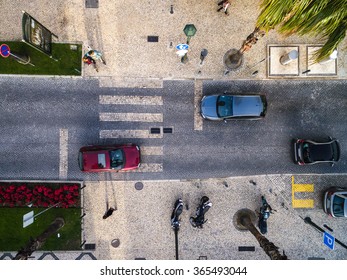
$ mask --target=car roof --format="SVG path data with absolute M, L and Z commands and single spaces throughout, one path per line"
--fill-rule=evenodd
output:
M 319 161 L 326 160 L 328 161 L 333 159 L 333 152 L 330 144 L 318 145 L 311 144 L 310 147 L 310 158 L 315 161 Z
M 233 98 L 233 115 L 236 116 L 260 116 L 263 111 L 264 110 L 262 101 L 260 96 L 258 95 L 234 95 Z
M 317 143 L 313 141 L 309 141 L 309 151 L 311 160 L 316 161 L 335 161 L 334 156 L 333 145 L 337 145 L 337 141 L 332 141 L 325 143 Z M 339 158 L 339 154 L 335 156 L 335 157 Z M 339 149 L 335 152 L 339 153 Z

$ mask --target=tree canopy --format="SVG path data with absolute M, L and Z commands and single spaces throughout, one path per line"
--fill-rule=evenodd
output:
M 262 0 L 261 6 L 261 12 L 257 20 L 257 27 L 267 31 L 278 27 L 278 32 L 287 36 L 292 34 L 317 36 L 327 41 L 317 53 L 316 60 L 319 61 L 329 56 L 345 38 L 347 29 L 347 0 Z

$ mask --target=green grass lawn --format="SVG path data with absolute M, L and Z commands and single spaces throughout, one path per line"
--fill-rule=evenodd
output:
M 81 75 L 82 45 L 78 44 L 64 44 L 52 43 L 52 57 L 58 61 L 54 60 L 47 55 L 39 51 L 23 42 L 0 42 L 0 44 L 7 44 L 13 54 L 27 54 L 30 58 L 30 63 L 34 64 L 35 66 L 21 64 L 14 60 L 12 56 L 6 58 L 0 57 L 0 74 L 14 74 L 37 75 L 69 75 L 79 76 Z M 76 47 L 76 49 L 70 49 L 72 48 Z
M 0 207 L 0 251 L 17 251 L 28 243 L 31 237 L 35 238 L 47 229 L 48 226 L 58 217 L 62 217 L 66 224 L 57 232 L 60 233 L 60 238 L 55 234 L 49 237 L 44 245 L 39 251 L 70 250 L 80 250 L 81 240 L 81 208 L 70 208 L 66 209 L 62 208 L 53 208 L 36 217 L 34 223 L 23 229 L 23 215 L 33 210 L 34 210 L 34 215 L 46 209 L 44 208 L 31 208 L 27 207 L 19 208 L 5 208 Z

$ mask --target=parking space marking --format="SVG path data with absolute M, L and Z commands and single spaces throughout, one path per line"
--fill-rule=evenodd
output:
M 118 121 L 137 122 L 163 122 L 163 114 L 161 113 L 100 113 L 99 116 L 100 121 Z
M 60 148 L 59 153 L 60 157 L 59 170 L 59 179 L 65 179 L 67 178 L 68 164 L 68 130 L 66 129 L 60 129 Z
M 161 96 L 127 96 L 129 95 L 123 96 L 104 95 L 100 95 L 99 98 L 99 103 L 102 104 L 115 104 L 146 105 L 163 105 L 163 101 Z
M 312 184 L 298 184 L 294 183 L 294 176 L 292 176 L 292 207 L 295 208 L 314 208 L 314 200 L 312 199 L 296 199 L 295 197 L 295 193 L 300 192 L 314 192 L 314 185 Z
M 147 130 L 100 130 L 100 138 L 162 138 L 163 134 L 162 133 L 156 134 L 151 134 L 149 129 Z
M 140 146 L 141 155 L 163 155 L 163 147 L 161 146 Z
M 203 94 L 202 91 L 203 84 L 202 80 L 196 80 L 194 86 L 194 130 L 202 130 L 203 128 L 203 119 L 200 114 L 200 102 Z

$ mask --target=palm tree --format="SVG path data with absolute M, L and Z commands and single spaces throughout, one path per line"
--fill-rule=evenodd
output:
M 287 36 L 292 34 L 317 36 L 327 41 L 322 48 L 317 51 L 315 58 L 316 61 L 320 61 L 329 57 L 346 36 L 347 26 L 347 0 L 285 0 L 263 0 L 261 4 L 261 12 L 257 20 L 257 27 L 267 31 L 278 27 L 278 32 Z
M 240 209 L 236 214 L 236 224 L 239 229 L 246 229 L 250 231 L 255 237 L 259 243 L 261 247 L 270 258 L 272 260 L 286 260 L 288 259 L 284 252 L 283 251 L 283 255 L 278 251 L 278 247 L 276 246 L 260 233 L 253 224 L 251 215 L 254 215 L 254 212 L 253 212 L 248 209 Z
M 45 231 L 36 238 L 34 240 L 31 236 L 29 242 L 26 246 L 25 248 L 21 248 L 18 252 L 14 258 L 14 260 L 27 260 L 30 255 L 35 251 L 41 248 L 49 237 L 53 234 L 57 232 L 60 228 L 64 226 L 64 219 L 62 218 L 56 218 L 49 226 Z

